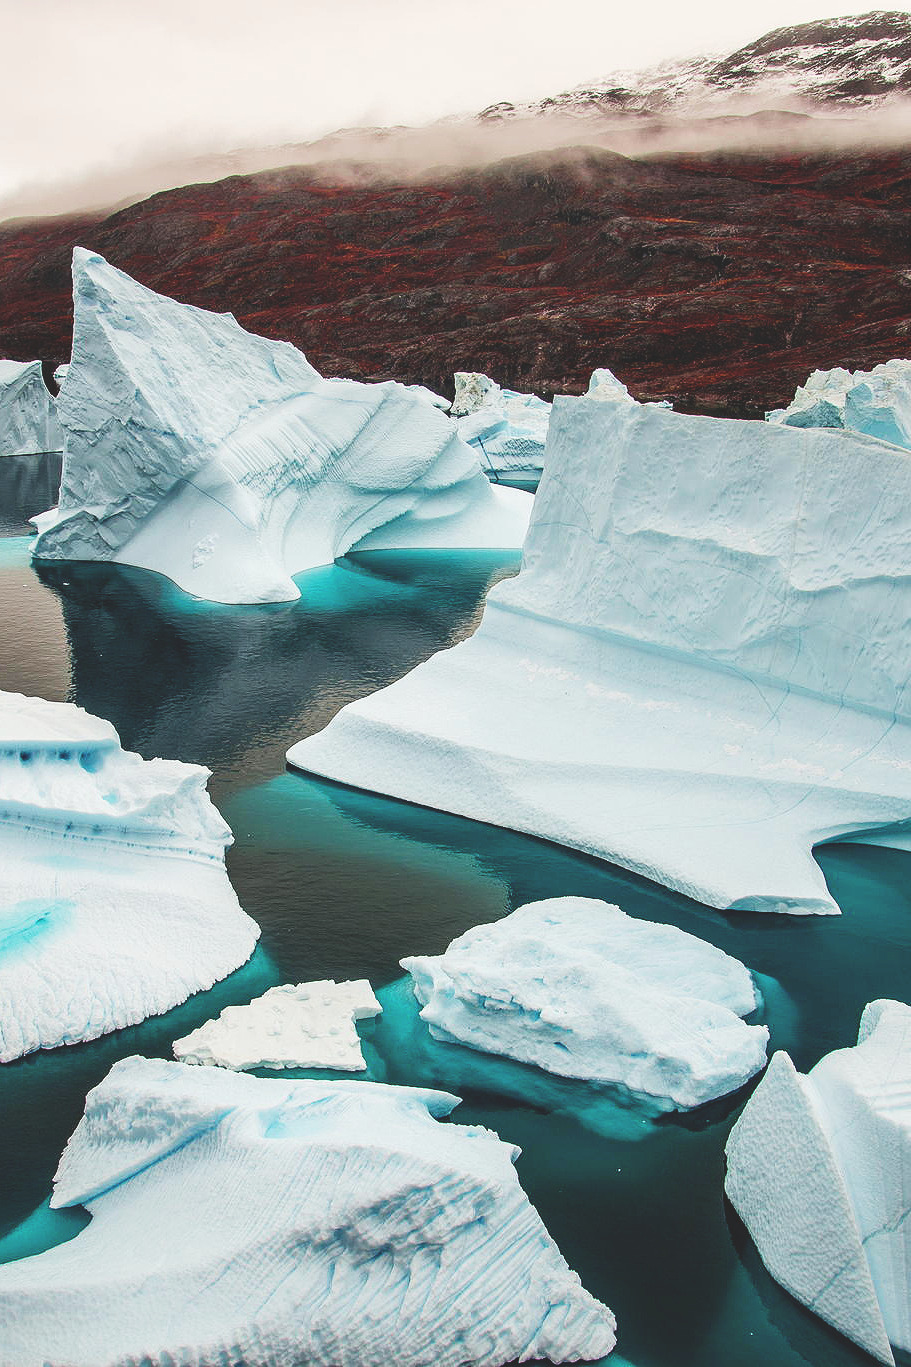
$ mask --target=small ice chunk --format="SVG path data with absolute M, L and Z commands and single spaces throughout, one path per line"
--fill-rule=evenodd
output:
M 173 1043 L 174 1056 L 185 1063 L 213 1065 L 236 1070 L 263 1068 L 323 1068 L 350 1071 L 363 1071 L 366 1067 L 354 1021 L 378 1016 L 382 1009 L 367 980 L 345 981 L 325 980 L 275 987 L 245 1006 L 228 1006 L 219 1016 Z

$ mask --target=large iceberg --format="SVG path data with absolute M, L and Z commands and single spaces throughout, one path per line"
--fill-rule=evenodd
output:
M 350 549 L 515 547 L 522 543 L 532 499 L 519 491 L 492 488 L 449 418 L 399 384 L 324 380 L 294 346 L 248 334 L 231 315 L 218 315 L 157 295 L 90 252 L 77 248 L 73 256 L 74 334 L 72 358 L 58 403 L 66 438 L 59 507 L 39 516 L 35 557 L 46 560 L 111 560 L 158 571 L 197 597 L 226 602 L 288 601 L 300 596 L 292 575 L 329 563 Z
M 41 361 L 19 362 L 4 359 L 0 361 L 0 456 L 61 452 L 63 445 L 63 433 L 57 414 L 56 404 L 44 382 Z
M 37 1049 L 88 1040 L 164 1012 L 224 978 L 251 957 L 260 930 L 240 908 L 224 867 L 224 850 L 232 835 L 205 792 L 208 771 L 198 766 L 123 752 L 113 726 L 75 706 L 0 692 L 0 1061 L 8 1061 Z
M 376 1017 L 382 1009 L 366 979 L 344 982 L 322 981 L 276 986 L 245 1006 L 227 1006 L 215 1020 L 209 1021 L 172 1045 L 175 1058 L 186 1063 L 218 1066 L 244 1071 L 258 1067 L 278 1070 L 294 1068 L 360 1071 L 367 1069 L 354 1021 Z
M 800 1301 L 883 1363 L 893 1363 L 891 1346 L 911 1353 L 911 1008 L 900 1002 L 877 1000 L 863 1012 L 856 1047 L 830 1053 L 805 1076 L 798 1073 L 786 1052 L 776 1055 L 728 1139 L 726 1192 L 746 1225 L 770 1274 Z
M 721 950 L 677 928 L 630 917 L 619 908 L 594 899 L 565 897 L 527 904 L 496 923 L 475 927 L 454 940 L 442 955 L 403 958 L 432 1037 L 531 1063 L 561 1076 L 621 1086 L 668 1109 L 689 1109 L 735 1090 L 766 1064 L 767 1028 L 742 1021 L 760 1002 L 749 970 Z
M 546 1358 L 556 1363 L 602 1358 L 615 1344 L 612 1312 L 586 1292 L 566 1264 L 519 1185 L 513 1166 L 518 1151 L 481 1127 L 437 1123 L 458 1104 L 451 1094 L 370 1083 L 273 1080 L 134 1057 L 118 1063 L 88 1097 L 85 1115 L 66 1147 L 56 1177 L 52 1206 L 86 1205 L 92 1222 L 67 1244 L 0 1268 L 1 1367 L 111 1367 L 148 1361 L 199 1367 L 242 1361 L 249 1367 L 424 1367 L 467 1367 Z
M 876 437 L 907 449 L 911 447 L 911 360 L 896 358 L 865 371 L 851 372 L 841 367 L 811 373 L 805 385 L 797 387 L 794 399 L 787 407 L 767 413 L 767 420 L 774 423 L 799 427 L 825 427 L 846 429 Z
M 714 907 L 789 912 L 837 913 L 811 849 L 818 843 L 852 836 L 907 847 L 911 817 L 911 577 L 911 460 L 895 447 L 857 434 L 681 415 L 655 406 L 558 398 L 550 425 L 545 476 L 538 492 L 520 574 L 490 591 L 481 625 L 473 638 L 437 655 L 391 686 L 344 708 L 326 729 L 290 749 L 290 764 L 337 780 L 555 840 L 617 863 Z

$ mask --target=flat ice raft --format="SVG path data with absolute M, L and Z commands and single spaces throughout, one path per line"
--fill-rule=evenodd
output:
M 546 462 L 519 576 L 494 587 L 475 637 L 432 658 L 394 685 L 344 708 L 325 730 L 290 749 L 290 764 L 345 782 L 552 839 L 608 859 L 716 907 L 824 914 L 838 911 L 810 850 L 817 843 L 851 836 L 907 846 L 911 803 L 911 739 L 908 661 L 911 653 L 911 465 L 905 452 L 872 438 L 845 432 L 686 416 L 656 407 L 561 398 L 553 406 Z
M 382 1010 L 367 980 L 340 982 L 322 981 L 276 986 L 246 1006 L 227 1006 L 217 1019 L 208 1022 L 172 1045 L 176 1059 L 187 1063 L 219 1066 L 236 1070 L 254 1069 L 323 1068 L 357 1072 L 367 1069 L 354 1021 L 377 1016 Z
M 615 1345 L 612 1312 L 586 1292 L 566 1264 L 519 1185 L 512 1163 L 518 1151 L 483 1128 L 438 1123 L 458 1102 L 446 1093 L 363 1083 L 264 1080 L 218 1070 L 130 1057 L 117 1064 L 87 1099 L 86 1114 L 63 1152 L 51 1205 L 85 1204 L 93 1220 L 71 1243 L 0 1268 L 1 1367 L 116 1367 L 129 1362 L 172 1362 L 203 1367 L 241 1360 L 250 1367 L 356 1364 L 360 1367 L 458 1367 L 545 1358 L 557 1363 L 601 1358 Z
M 805 1076 L 797 1072 L 787 1053 L 777 1053 L 730 1136 L 727 1146 L 726 1192 L 748 1229 L 769 1272 L 798 1300 L 883 1363 L 894 1362 L 891 1346 L 911 1353 L 911 1008 L 900 1002 L 877 1000 L 863 1012 L 856 1047 L 830 1053 Z
M 763 1026 L 749 1026 L 740 1018 L 754 1011 L 760 1001 L 750 973 L 742 964 L 715 947 L 672 926 L 634 919 L 616 907 L 590 898 L 555 898 L 523 906 L 498 922 L 473 928 L 453 941 L 442 956 L 403 959 L 433 1038 L 511 1057 L 562 1076 L 620 1085 L 667 1108 L 688 1109 L 733 1091 L 765 1065 L 768 1030 Z
M 260 930 L 240 908 L 224 868 L 224 849 L 233 837 L 206 794 L 207 769 L 161 758 L 148 761 L 121 749 L 114 727 L 74 706 L 0 692 L 0 1061 L 8 1061 L 34 1050 L 85 1041 L 166 1011 L 230 974 L 250 957 Z
M 517 547 L 527 528 L 532 498 L 518 491 L 491 489 L 475 455 L 442 412 L 398 383 L 372 384 L 323 379 L 294 346 L 248 334 L 231 315 L 217 315 L 155 294 L 95 255 L 77 247 L 74 256 L 74 350 L 58 404 L 66 438 L 59 506 L 37 518 L 36 558 L 52 560 L 111 560 L 158 571 L 200 598 L 226 602 L 286 601 L 300 596 L 291 576 L 332 561 L 351 549 Z

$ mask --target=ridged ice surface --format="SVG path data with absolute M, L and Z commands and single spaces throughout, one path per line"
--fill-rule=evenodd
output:
M 676 927 L 640 920 L 596 899 L 566 897 L 527 904 L 497 922 L 473 928 L 453 941 L 442 956 L 417 956 L 402 960 L 422 1007 L 421 1015 L 435 1038 L 531 1063 L 558 1075 L 618 1085 L 658 1103 L 661 1109 L 688 1109 L 733 1091 L 765 1065 L 768 1030 L 741 1020 L 760 1004 L 751 975 L 738 960 Z
M 555 1362 L 599 1359 L 614 1347 L 614 1320 L 609 1310 L 586 1292 L 566 1264 L 519 1185 L 513 1166 L 516 1150 L 485 1129 L 438 1123 L 458 1102 L 446 1093 L 362 1083 L 264 1080 L 219 1070 L 134 1058 L 119 1062 L 87 1099 L 86 1114 L 66 1148 L 56 1178 L 53 1205 L 85 1204 L 93 1220 L 72 1242 L 0 1269 L 1 1367 L 118 1367 L 148 1362 L 210 1367 L 241 1361 L 248 1367 L 395 1367 L 490 1365 L 543 1357 Z
M 557 840 L 627 867 L 715 907 L 829 914 L 838 911 L 810 850 L 818 842 L 849 836 L 903 845 L 911 813 L 911 736 L 907 661 L 911 652 L 911 462 L 904 452 L 873 438 L 837 431 L 685 416 L 653 406 L 561 398 L 553 404 L 546 463 L 519 575 L 491 590 L 481 625 L 472 639 L 436 656 L 393 685 L 342 710 L 324 731 L 291 748 L 290 763 L 355 785 Z
M 401 385 L 324 380 L 295 347 L 246 333 L 231 315 L 218 315 L 157 295 L 97 256 L 77 247 L 74 256 L 74 349 L 59 403 L 66 439 L 59 507 L 39 517 L 35 555 L 42 559 L 113 560 L 158 571 L 198 597 L 227 602 L 284 601 L 300 596 L 291 576 L 334 560 L 351 548 L 510 547 L 522 544 L 531 498 L 514 490 L 491 490 L 474 455 L 445 414 Z
M 43 382 L 41 361 L 21 362 L 0 359 L 0 456 L 52 452 L 60 452 L 63 447 L 63 433 L 57 414 L 56 403 Z
M 911 1353 L 911 1006 L 882 999 L 865 1007 L 856 1046 L 826 1055 L 805 1077 L 796 1072 L 788 1054 L 777 1053 L 728 1140 L 726 1192 L 747 1227 L 769 1272 L 795 1297 L 882 1362 L 893 1363 L 890 1345 Z
M 35 1050 L 87 1040 L 163 1012 L 228 975 L 250 957 L 260 931 L 240 907 L 225 872 L 224 849 L 233 837 L 206 793 L 207 769 L 171 760 L 145 760 L 121 749 L 114 727 L 76 707 L 0 692 L 0 1062 Z
M 367 980 L 344 981 L 326 980 L 277 986 L 245 1006 L 227 1006 L 216 1019 L 206 1023 L 172 1045 L 175 1057 L 182 1062 L 242 1070 L 260 1067 L 276 1069 L 317 1068 L 358 1071 L 367 1069 L 354 1021 L 378 1016 L 382 1009 Z
M 790 405 L 766 415 L 769 422 L 799 427 L 822 427 L 841 428 L 876 437 L 907 449 L 911 447 L 911 361 L 897 358 L 875 366 L 869 371 L 849 371 L 840 367 L 827 371 L 814 371 L 804 386 L 799 386 Z

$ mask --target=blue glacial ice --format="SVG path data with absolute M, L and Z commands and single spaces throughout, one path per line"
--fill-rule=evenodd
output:
M 892 1347 L 911 1353 L 911 1008 L 901 1002 L 882 1000 L 868 1004 L 861 1018 L 857 1046 L 829 1053 L 806 1076 L 798 1073 L 787 1053 L 777 1053 L 728 1139 L 725 1191 L 749 1230 L 767 1269 L 793 1296 L 881 1362 L 894 1363 Z
M 227 1071 L 132 1057 L 117 1064 L 87 1099 L 85 1115 L 63 1152 L 51 1206 L 86 1205 L 92 1222 L 68 1243 L 0 1269 L 0 1367 L 121 1367 L 124 1363 L 170 1362 L 199 1367 L 242 1361 L 249 1367 L 423 1367 L 465 1367 L 546 1358 L 556 1363 L 602 1358 L 615 1344 L 612 1312 L 582 1289 L 519 1186 L 513 1164 L 518 1151 L 484 1128 L 442 1123 L 459 1099 L 446 1093 L 368 1083 L 265 1080 Z
M 57 406 L 43 380 L 41 361 L 19 362 L 3 359 L 0 363 L 0 456 L 60 452 L 63 448 L 63 433 L 57 414 Z
M 475 927 L 453 941 L 442 955 L 408 957 L 401 962 L 411 977 L 432 1037 L 531 1063 L 557 1075 L 623 1087 L 668 1109 L 689 1109 L 734 1091 L 765 1065 L 768 1029 L 741 1020 L 760 1005 L 754 982 L 744 965 L 710 944 L 675 927 L 632 918 L 616 907 L 591 898 L 563 897 L 527 904 L 496 923 Z
M 911 361 L 897 358 L 875 366 L 869 371 L 849 371 L 841 367 L 812 373 L 787 407 L 767 413 L 767 420 L 774 423 L 799 427 L 825 427 L 850 430 L 876 437 L 907 449 L 911 448 Z
M 121 749 L 114 727 L 74 706 L 0 692 L 0 1061 L 5 1062 L 35 1050 L 84 1041 L 162 1013 L 227 976 L 250 957 L 259 934 L 258 926 L 241 910 L 225 871 L 224 850 L 233 837 L 206 794 L 207 769 L 170 760 L 145 760 Z
M 817 843 L 850 837 L 907 847 L 911 830 L 911 582 L 907 549 L 911 532 L 911 464 L 904 452 L 875 439 L 842 431 L 686 416 L 655 406 L 558 398 L 549 427 L 547 461 L 518 575 L 491 590 L 477 634 L 368 698 L 350 704 L 321 732 L 291 747 L 290 764 L 343 782 L 548 838 L 615 862 L 714 907 L 800 913 L 838 913 L 811 850 Z
M 35 519 L 39 532 L 34 554 L 44 560 L 111 560 L 157 571 L 199 598 L 225 602 L 289 601 L 300 596 L 292 576 L 329 563 L 351 549 L 517 547 L 527 526 L 532 499 L 521 491 L 490 488 L 474 451 L 461 440 L 452 421 L 431 403 L 396 383 L 372 384 L 323 379 L 294 346 L 249 334 L 232 318 L 182 304 L 148 290 L 97 256 L 77 247 L 73 255 L 74 335 L 72 358 L 58 403 L 66 438 L 59 506 Z

